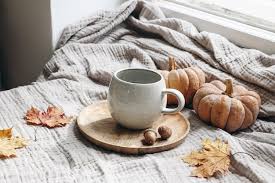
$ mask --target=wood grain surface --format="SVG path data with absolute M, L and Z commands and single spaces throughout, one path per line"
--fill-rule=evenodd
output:
M 143 145 L 142 140 L 144 139 L 143 134 L 144 130 L 130 130 L 123 127 L 119 125 L 112 119 L 107 106 L 107 101 L 101 101 L 88 106 L 81 111 L 77 120 L 78 127 L 85 137 L 93 143 L 103 148 L 114 151 L 127 154 L 139 154 L 154 153 L 168 150 L 173 148 L 181 144 L 183 140 L 189 132 L 190 124 L 188 120 L 180 113 L 175 114 L 163 115 L 154 123 L 152 128 L 157 131 L 157 128 L 162 125 L 166 125 L 172 129 L 172 136 L 167 140 L 160 140 L 159 135 L 157 140 L 155 144 L 151 146 Z

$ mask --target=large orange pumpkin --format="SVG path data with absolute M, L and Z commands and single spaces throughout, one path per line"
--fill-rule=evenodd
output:
M 244 129 L 255 123 L 260 108 L 261 102 L 261 98 L 256 92 L 252 91 L 248 91 L 245 87 L 238 85 L 233 86 L 231 79 L 226 79 L 225 84 L 220 81 L 216 80 L 209 83 L 205 83 L 196 93 L 193 99 L 193 107 L 200 118 L 207 123 L 219 128 L 223 129 L 229 132 L 233 132 L 240 129 Z
M 194 95 L 201 85 L 205 83 L 205 75 L 203 71 L 197 67 L 190 67 L 182 69 L 176 69 L 176 64 L 175 59 L 170 57 L 169 60 L 169 71 L 163 70 L 158 71 L 161 73 L 165 80 L 167 89 L 168 88 L 173 88 L 178 90 L 183 94 L 185 98 L 185 102 L 187 105 L 191 103 Z M 167 102 L 169 104 L 177 104 L 177 100 L 174 96 L 170 95 L 168 95 Z

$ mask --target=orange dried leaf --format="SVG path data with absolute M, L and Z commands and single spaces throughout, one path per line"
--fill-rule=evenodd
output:
M 12 137 L 12 128 L 7 128 L 9 129 L 0 130 L 0 138 L 8 138 Z
M 214 140 L 216 141 L 211 141 L 210 139 L 206 139 L 202 141 L 202 149 L 199 151 L 195 151 L 191 152 L 188 156 L 183 157 L 183 161 L 193 166 L 194 166 L 198 167 L 192 171 L 192 176 L 195 176 L 203 178 L 207 178 L 212 176 L 216 173 L 219 172 L 223 174 L 228 170 L 230 163 L 230 147 L 228 143 L 223 142 L 219 139 Z
M 27 145 L 27 141 L 23 138 L 19 137 L 12 137 L 12 128 L 10 128 L 8 129 L 0 130 L 0 159 L 7 158 L 15 157 L 16 155 L 16 151 L 15 149 L 24 147 Z
M 31 109 L 27 111 L 25 118 L 24 118 L 28 124 L 36 125 L 40 125 L 50 127 L 50 128 L 64 126 L 69 123 L 72 119 L 72 117 L 67 117 L 62 109 L 55 107 L 48 107 L 46 112 L 40 111 L 37 109 L 33 107 Z
M 39 125 L 42 123 L 40 119 L 41 115 L 41 112 L 37 109 L 33 107 L 30 107 L 32 108 L 28 110 L 24 119 L 28 122 L 27 123 Z

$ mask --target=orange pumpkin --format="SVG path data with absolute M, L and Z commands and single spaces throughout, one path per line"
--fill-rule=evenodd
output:
M 193 107 L 200 118 L 207 123 L 219 128 L 223 129 L 229 132 L 233 132 L 240 129 L 244 129 L 255 123 L 256 119 L 258 115 L 261 103 L 261 98 L 256 92 L 247 90 L 245 87 L 238 85 L 233 86 L 232 79 L 226 79 L 225 84 L 220 81 L 216 80 L 209 83 L 206 83 L 200 87 L 200 88 L 196 93 L 193 99 Z
M 205 83 L 205 75 L 203 71 L 197 67 L 190 67 L 182 69 L 176 69 L 176 64 L 175 59 L 170 57 L 169 60 L 169 71 L 163 70 L 158 71 L 161 73 L 165 80 L 167 89 L 168 88 L 173 88 L 178 90 L 184 95 L 186 104 L 188 105 L 188 104 L 192 103 L 193 96 L 194 96 L 196 92 L 200 87 L 201 85 Z M 174 96 L 170 95 L 168 95 L 167 102 L 169 104 L 177 104 L 177 100 Z

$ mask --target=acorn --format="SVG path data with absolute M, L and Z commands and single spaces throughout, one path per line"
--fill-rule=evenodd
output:
M 157 132 L 155 130 L 151 129 L 148 129 L 144 131 L 144 140 L 145 144 L 149 145 L 153 145 L 156 141 L 157 137 Z
M 170 128 L 166 126 L 161 126 L 158 128 L 158 132 L 160 135 L 162 140 L 166 140 L 171 137 L 172 133 L 172 132 L 171 128 Z

